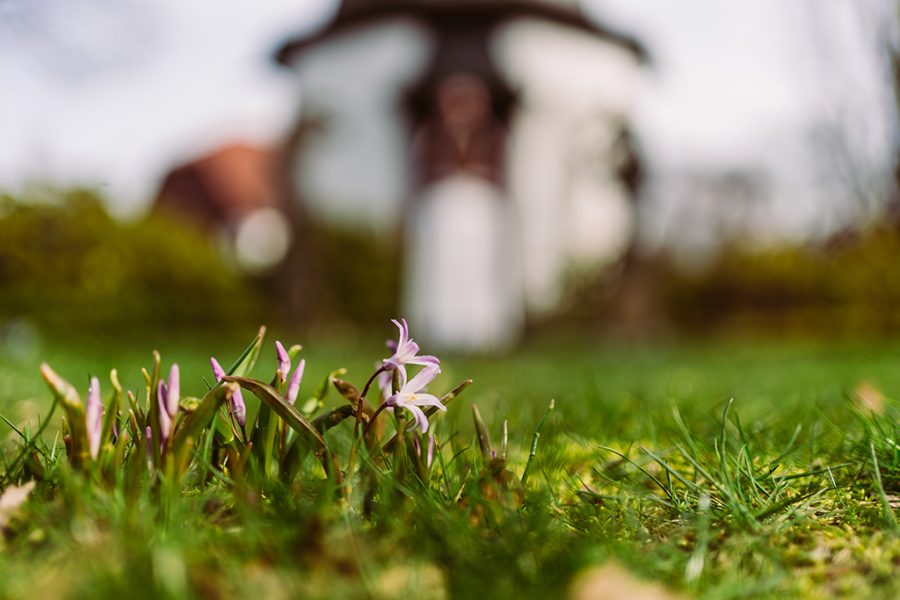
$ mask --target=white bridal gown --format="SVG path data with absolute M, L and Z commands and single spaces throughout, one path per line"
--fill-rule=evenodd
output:
M 481 178 L 460 173 L 438 181 L 423 190 L 407 228 L 407 271 L 405 301 L 413 332 L 429 345 L 458 351 L 483 352 L 501 349 L 513 343 L 522 327 L 524 306 L 519 259 L 520 251 L 513 205 L 494 184 Z

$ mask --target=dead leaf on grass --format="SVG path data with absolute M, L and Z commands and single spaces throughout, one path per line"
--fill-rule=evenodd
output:
M 863 411 L 880 415 L 884 413 L 885 403 L 885 398 L 882 392 L 870 382 L 864 381 L 856 385 L 853 394 L 854 402 L 857 408 Z
M 570 585 L 568 596 L 569 600 L 683 600 L 682 596 L 675 594 L 659 584 L 639 580 L 618 564 L 614 563 L 608 563 L 602 566 L 589 568 L 577 574 Z

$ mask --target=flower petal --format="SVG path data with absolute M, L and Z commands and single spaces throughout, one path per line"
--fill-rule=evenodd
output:
M 398 343 L 401 347 L 405 345 L 411 341 L 409 334 L 409 327 L 407 322 L 405 318 L 401 319 L 402 326 L 400 339 Z
M 386 370 L 378 375 L 376 382 L 378 387 L 382 394 L 382 398 L 386 400 L 388 398 L 393 394 L 392 383 L 392 372 Z
M 399 331 L 399 339 L 397 345 L 398 346 L 397 350 L 401 350 L 406 344 L 408 340 L 408 326 L 405 319 L 400 320 L 403 322 L 392 319 L 393 324 L 398 327 Z
M 299 391 L 305 368 L 305 359 L 301 359 L 292 376 L 287 389 L 286 398 L 287 402 L 291 405 L 295 404 L 299 394 Z
M 167 387 L 167 411 L 170 416 L 174 417 L 178 409 L 180 398 L 180 372 L 177 364 L 173 363 L 170 372 Z
M 226 374 L 224 370 L 215 358 L 211 356 L 210 361 L 212 369 L 217 381 L 221 381 Z
M 170 436 L 172 425 L 172 419 L 168 411 L 168 391 L 165 383 L 160 380 L 158 387 L 159 420 L 160 424 L 160 441 L 163 445 Z
M 243 428 L 246 423 L 246 406 L 240 388 L 237 388 L 234 392 L 231 398 L 231 402 L 232 412 L 238 424 Z
M 438 367 L 438 373 L 440 373 L 440 361 L 437 357 L 429 355 L 413 356 L 405 362 L 412 364 L 424 366 L 433 366 Z
M 419 345 L 410 339 L 404 346 L 398 349 L 397 355 L 400 362 L 405 363 L 409 362 L 416 357 L 419 350 Z
M 99 452 L 102 432 L 102 418 L 103 408 L 100 396 L 100 385 L 97 377 L 92 377 L 91 380 L 85 410 L 85 420 L 89 451 L 92 458 L 96 458 Z
M 423 434 L 427 432 L 428 428 L 428 422 L 427 418 L 424 413 L 421 409 L 414 405 L 406 405 L 405 407 L 412 413 Z
M 434 406 L 443 411 L 446 411 L 446 407 L 441 403 L 440 399 L 433 395 L 429 394 L 422 394 L 418 393 L 410 400 L 409 404 L 420 406 Z
M 421 390 L 435 378 L 439 372 L 439 367 L 432 365 L 428 365 L 423 368 L 405 385 L 401 386 L 401 393 L 416 393 Z
M 401 366 L 397 369 L 398 389 L 402 391 L 407 385 L 408 375 L 405 366 Z
M 283 383 L 286 380 L 290 372 L 291 366 L 290 358 L 288 353 L 280 341 L 276 341 L 275 343 L 278 362 L 279 364 L 280 378 Z

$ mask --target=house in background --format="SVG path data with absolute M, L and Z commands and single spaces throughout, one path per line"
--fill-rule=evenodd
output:
M 278 189 L 278 153 L 273 150 L 242 144 L 230 144 L 174 168 L 164 177 L 153 210 L 177 216 L 211 233 L 218 241 L 226 256 L 233 258 L 242 269 L 253 274 L 267 273 L 279 267 L 287 256 L 292 243 L 293 229 L 291 222 L 292 209 Z
M 311 35 L 283 43 L 276 60 L 296 71 L 302 90 L 300 117 L 285 156 L 286 178 L 304 219 L 378 232 L 386 238 L 401 236 L 405 243 L 404 309 L 419 337 L 431 344 L 457 350 L 491 351 L 515 343 L 528 316 L 547 314 L 557 308 L 566 276 L 573 269 L 598 269 L 622 256 L 629 245 L 634 230 L 633 183 L 621 174 L 634 171 L 636 160 L 629 136 L 629 115 L 647 56 L 636 40 L 584 17 L 575 2 L 529 0 L 345 0 L 330 23 Z

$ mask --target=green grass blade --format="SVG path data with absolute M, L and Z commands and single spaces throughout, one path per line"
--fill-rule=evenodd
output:
M 871 441 L 869 445 L 873 467 L 874 482 L 882 504 L 885 518 L 895 535 L 900 534 L 900 527 L 895 516 L 889 500 L 883 486 L 880 469 L 874 444 Z
M 521 479 L 521 484 L 524 488 L 527 483 L 533 463 L 536 457 L 538 442 L 544 425 L 548 418 L 555 408 L 555 399 L 551 399 L 547 409 L 534 431 L 528 459 Z
M 251 372 L 260 354 L 262 345 L 266 331 L 265 326 L 261 326 L 257 335 L 243 351 L 227 370 L 226 373 L 237 377 L 244 377 Z

